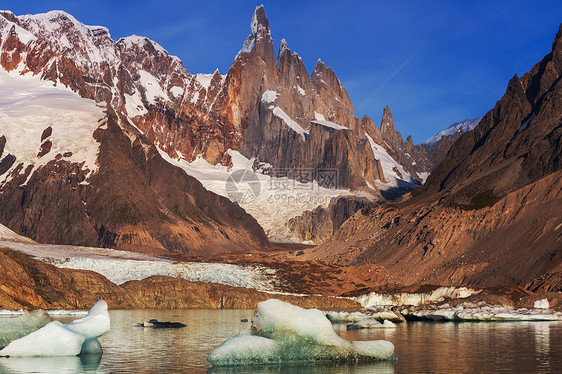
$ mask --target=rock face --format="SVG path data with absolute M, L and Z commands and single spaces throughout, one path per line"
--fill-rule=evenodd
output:
M 288 223 L 289 229 L 302 241 L 310 241 L 319 244 L 329 239 L 346 220 L 359 210 L 374 205 L 373 202 L 363 198 L 347 197 L 344 196 L 331 201 L 327 208 L 320 206 L 313 210 L 304 212 L 304 214 L 290 219 Z
M 216 284 L 192 282 L 170 277 L 157 276 L 138 281 L 132 281 L 118 286 L 99 274 L 90 271 L 63 269 L 35 260 L 28 256 L 8 249 L 0 249 L 0 265 L 4 271 L 0 275 L 2 286 L 0 290 L 0 309 L 86 309 L 99 299 L 106 300 L 110 308 L 126 309 L 153 308 L 160 309 L 181 308 L 204 309 L 255 309 L 258 302 L 272 298 L 269 294 L 246 288 L 239 288 Z M 355 310 L 360 308 L 360 304 L 348 299 L 316 296 L 303 297 L 286 295 L 275 295 L 275 297 L 307 308 L 319 308 L 325 310 Z
M 412 193 L 413 197 L 399 202 L 361 211 L 345 222 L 333 238 L 304 257 L 355 264 L 375 263 L 388 270 L 388 281 L 406 284 L 432 283 L 477 286 L 516 285 L 543 291 L 560 291 L 560 277 L 562 273 L 561 241 L 562 181 L 561 147 L 562 89 L 562 27 L 555 39 L 552 52 L 520 79 L 516 76 L 510 81 L 504 96 L 473 130 L 464 134 L 455 142 L 442 163 L 429 178 L 426 185 Z

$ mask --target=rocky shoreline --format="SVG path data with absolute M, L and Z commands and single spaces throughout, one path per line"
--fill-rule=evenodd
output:
M 98 300 L 105 299 L 111 309 L 254 309 L 260 301 L 275 298 L 306 308 L 317 308 L 322 310 L 359 312 L 361 319 L 371 318 L 375 310 L 380 321 L 389 320 L 396 322 L 419 319 L 434 320 L 462 320 L 469 309 L 480 316 L 505 313 L 528 314 L 538 300 L 546 298 L 552 310 L 562 310 L 562 293 L 537 294 L 520 288 L 501 288 L 477 290 L 451 287 L 422 286 L 415 288 L 390 289 L 356 295 L 346 294 L 341 297 L 301 294 L 262 292 L 251 288 L 237 287 L 214 283 L 192 282 L 184 279 L 158 275 L 139 280 L 129 281 L 119 285 L 112 282 L 102 275 L 92 271 L 60 268 L 35 259 L 28 255 L 6 248 L 0 248 L 0 263 L 4 271 L 0 276 L 0 309 L 16 310 L 21 309 L 86 309 Z M 389 306 L 376 306 L 376 301 L 381 305 L 386 301 Z

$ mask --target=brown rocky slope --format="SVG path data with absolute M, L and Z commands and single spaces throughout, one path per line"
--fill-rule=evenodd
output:
M 479 286 L 516 285 L 543 291 L 560 291 L 562 275 L 562 175 L 561 167 L 562 101 L 562 26 L 554 41 L 552 52 L 520 79 L 516 75 L 510 82 L 504 96 L 473 131 L 462 135 L 424 186 L 402 201 L 359 212 L 345 223 L 331 240 L 308 253 L 304 258 L 317 258 L 353 264 L 373 263 L 386 270 L 390 281 L 406 284 L 430 283 Z

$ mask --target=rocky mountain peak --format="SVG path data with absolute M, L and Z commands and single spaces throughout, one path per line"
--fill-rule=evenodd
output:
M 383 116 L 381 120 L 381 126 L 380 124 L 381 131 L 385 134 L 391 133 L 396 131 L 394 123 L 392 114 L 390 109 L 389 106 L 385 106 L 385 107 L 383 111 Z
M 256 8 L 252 18 L 251 24 L 251 28 L 252 34 L 256 36 L 258 39 L 264 36 L 270 36 L 270 29 L 268 20 L 265 13 L 264 6 L 259 4 Z
M 390 109 L 387 105 L 383 111 L 383 115 L 381 121 L 380 129 L 384 140 L 395 149 L 398 150 L 402 148 L 403 140 L 401 133 L 396 130 L 394 123 L 392 114 Z
M 314 85 L 320 94 L 323 96 L 322 92 L 324 91 L 326 96 L 328 95 L 334 97 L 349 110 L 353 113 L 353 106 L 347 92 L 339 79 L 333 70 L 326 65 L 320 58 L 318 61 L 311 75 L 311 80 Z
M 269 23 L 262 4 L 255 9 L 250 26 L 251 33 L 244 42 L 243 47 L 238 54 L 237 59 L 242 55 L 251 53 L 253 55 L 260 56 L 268 68 L 273 69 L 275 68 L 275 59 Z
M 297 90 L 299 95 L 306 95 L 306 92 L 310 92 L 311 85 L 307 70 L 302 60 L 297 53 L 290 50 L 285 39 L 282 39 L 280 45 L 277 62 L 277 69 L 280 86 L 290 90 L 292 89 Z M 296 101 L 300 97 L 296 96 Z

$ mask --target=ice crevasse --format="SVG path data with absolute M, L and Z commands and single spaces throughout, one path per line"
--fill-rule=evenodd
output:
M 97 353 L 101 353 L 102 349 L 100 344 L 96 339 L 104 334 L 110 329 L 110 320 L 107 303 L 101 299 L 91 308 L 87 315 L 68 324 L 63 324 L 58 321 L 54 321 L 35 331 L 19 339 L 13 341 L 0 351 L 0 356 L 74 356 L 80 354 Z
M 258 303 L 257 317 L 253 319 L 253 334 L 239 334 L 229 338 L 208 355 L 207 361 L 216 366 L 253 365 L 310 362 L 337 361 L 388 360 L 394 358 L 394 346 L 391 342 L 383 340 L 371 341 L 349 341 L 338 336 L 323 311 L 315 309 L 304 309 L 294 305 L 274 299 Z

